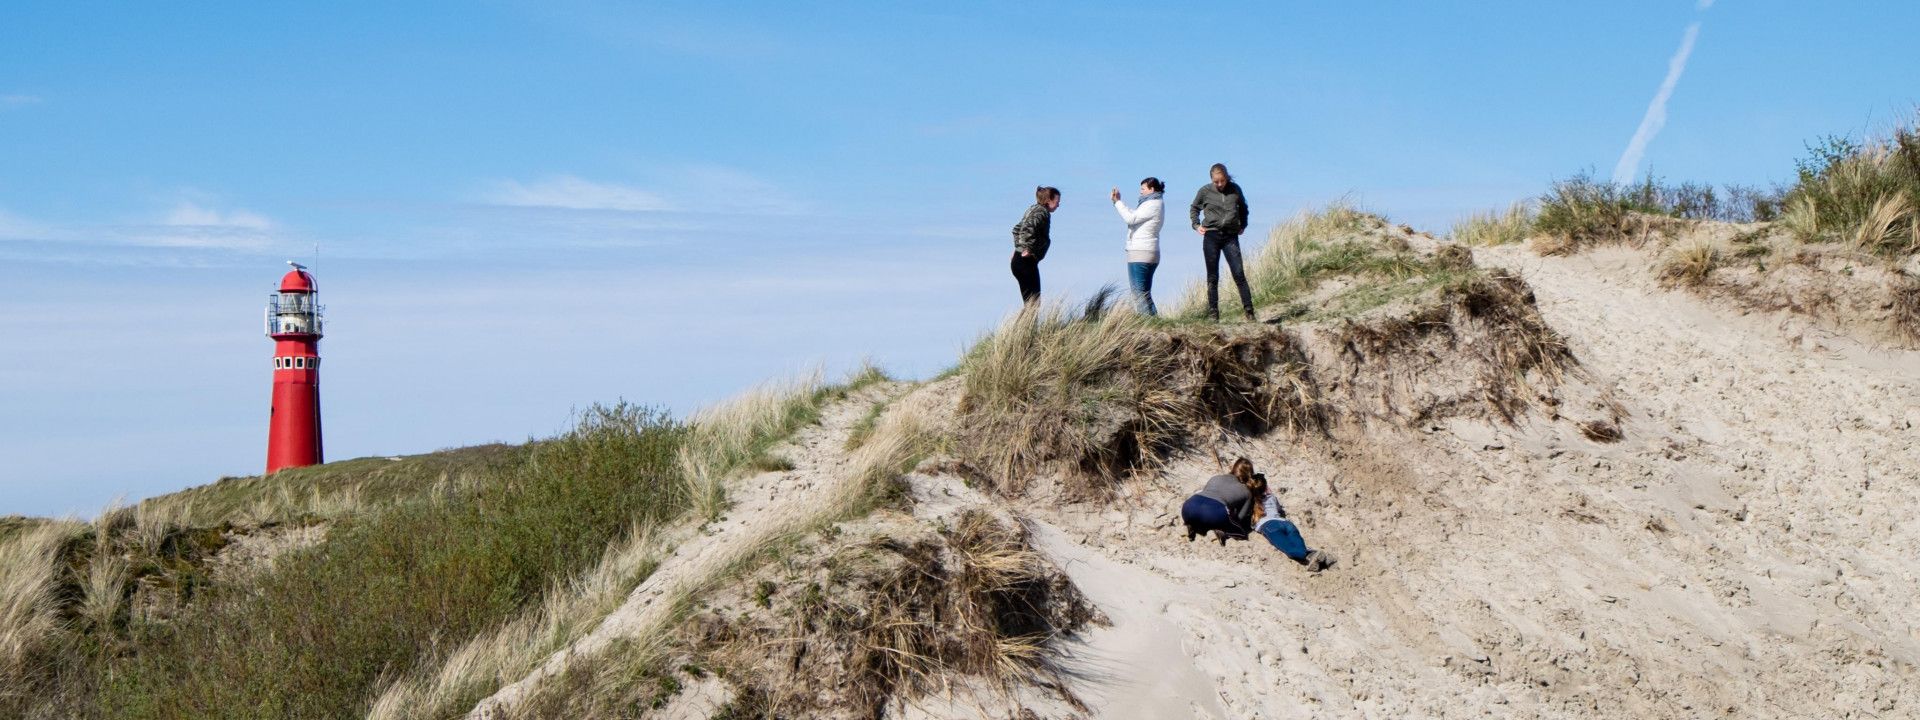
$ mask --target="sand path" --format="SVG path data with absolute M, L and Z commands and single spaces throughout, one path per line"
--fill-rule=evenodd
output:
M 842 499 L 854 473 L 849 472 L 852 455 L 843 450 L 849 433 L 873 406 L 905 390 L 909 385 L 888 382 L 870 386 L 823 409 L 820 423 L 802 429 L 774 453 L 790 461 L 794 469 L 765 473 L 735 483 L 727 495 L 732 505 L 721 519 L 702 528 L 698 535 L 680 544 L 616 611 L 570 646 L 550 656 L 538 669 L 480 702 L 467 716 L 470 720 L 489 720 L 503 716 L 542 682 L 564 671 L 576 657 L 591 657 L 619 639 L 645 639 L 666 630 L 679 599 L 702 588 L 729 567 L 760 550 L 777 537 L 835 510 L 832 504 Z

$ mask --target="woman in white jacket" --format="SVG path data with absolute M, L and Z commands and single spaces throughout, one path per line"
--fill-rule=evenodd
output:
M 1163 182 L 1151 176 L 1140 182 L 1141 194 L 1136 207 L 1130 210 L 1121 198 L 1121 193 L 1114 187 L 1111 196 L 1117 211 L 1128 229 L 1126 246 L 1130 283 L 1139 311 L 1149 315 L 1158 315 L 1151 297 L 1152 278 L 1159 263 L 1159 233 L 1164 221 Z

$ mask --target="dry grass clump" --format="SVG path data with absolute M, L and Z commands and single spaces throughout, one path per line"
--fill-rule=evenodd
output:
M 17 710 L 24 707 L 35 687 L 31 681 L 45 665 L 56 661 L 51 656 L 66 640 L 60 617 L 63 589 L 68 571 L 64 558 L 67 546 L 78 538 L 86 527 L 78 523 L 61 521 L 43 523 L 19 532 L 0 547 L 0 711 Z
M 1534 228 L 1535 211 L 1531 202 L 1515 202 L 1505 212 L 1491 211 L 1478 212 L 1453 225 L 1448 236 L 1456 241 L 1470 246 L 1485 247 L 1513 244 L 1525 240 Z
M 191 516 L 193 504 L 189 501 L 177 503 L 143 502 L 135 507 L 133 525 L 129 532 L 129 540 L 137 552 L 150 556 L 159 555 L 167 538 L 184 524 L 184 519 Z
M 1810 157 L 1798 161 L 1798 181 L 1786 196 L 1787 209 L 1782 223 L 1804 242 L 1845 242 L 1862 251 L 1897 261 L 1920 251 L 1920 221 L 1912 201 L 1920 197 L 1920 131 L 1904 126 L 1895 128 L 1884 137 L 1859 143 L 1843 138 L 1825 138 L 1810 147 Z
M 1166 391 L 1179 367 L 1164 333 L 1154 332 L 1146 319 L 1120 307 L 1108 313 L 1101 294 L 1086 308 L 1074 313 L 1057 304 L 1023 309 L 974 346 L 962 364 L 965 372 L 960 412 L 964 419 L 958 433 L 963 457 L 983 471 L 995 489 L 1008 494 L 1022 493 L 1027 475 L 1052 460 L 1098 457 L 1110 451 L 1110 437 L 1124 429 L 1142 437 L 1135 444 L 1149 447 L 1160 443 L 1158 433 L 1192 414 L 1187 398 Z
M 1727 254 L 1724 245 L 1710 237 L 1698 237 L 1668 250 L 1658 267 L 1658 276 L 1663 283 L 1669 286 L 1697 287 L 1706 283 L 1711 273 L 1725 261 Z
M 112 539 L 113 533 L 103 524 L 96 524 L 92 551 L 87 563 L 78 615 L 92 631 L 108 636 L 112 635 L 120 625 L 129 591 L 130 567 L 128 559 L 119 552 Z
M 718 609 L 696 616 L 690 646 L 698 651 L 696 662 L 717 672 L 739 691 L 726 717 L 872 718 L 924 695 L 947 690 L 949 680 L 977 678 L 1004 692 L 1018 686 L 1063 687 L 1049 657 L 1049 642 L 1094 620 L 1096 614 L 1059 571 L 1035 551 L 1021 526 L 972 510 L 938 533 L 885 526 L 859 538 L 822 537 L 817 549 L 748 579 L 754 594 L 746 609 Z

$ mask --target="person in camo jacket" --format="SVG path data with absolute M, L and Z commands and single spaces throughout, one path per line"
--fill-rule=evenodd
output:
M 1215 163 L 1210 169 L 1210 183 L 1200 188 L 1190 206 L 1190 222 L 1195 232 L 1203 237 L 1203 249 L 1205 256 L 1209 318 L 1219 320 L 1218 301 L 1219 260 L 1224 255 L 1239 293 L 1246 319 L 1250 321 L 1255 319 L 1249 286 L 1244 273 L 1239 238 L 1247 227 L 1249 211 L 1244 195 L 1223 164 Z
M 1035 189 L 1036 202 L 1028 208 L 1020 220 L 1013 228 L 1014 251 L 1011 261 L 1011 270 L 1019 285 L 1022 301 L 1029 304 L 1037 302 L 1041 292 L 1041 281 L 1038 266 L 1050 247 L 1050 215 L 1060 206 L 1061 194 L 1057 187 L 1041 186 Z

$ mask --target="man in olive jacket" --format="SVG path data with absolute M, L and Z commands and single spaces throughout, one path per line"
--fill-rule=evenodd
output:
M 1023 303 L 1036 303 L 1040 297 L 1041 285 L 1038 264 L 1045 256 L 1050 246 L 1050 221 L 1052 212 L 1060 206 L 1061 194 L 1057 188 L 1042 186 L 1035 189 L 1036 203 L 1030 206 L 1013 228 L 1014 253 L 1011 259 L 1011 272 L 1018 282 Z
M 1234 183 L 1224 164 L 1215 163 L 1210 170 L 1211 182 L 1198 191 L 1190 207 L 1190 221 L 1195 231 L 1202 236 L 1207 275 L 1209 317 L 1217 321 L 1219 317 L 1218 301 L 1219 259 L 1224 255 L 1239 293 L 1246 319 L 1250 321 L 1255 319 L 1249 286 L 1244 273 L 1239 238 L 1247 226 L 1249 209 L 1240 187 Z

